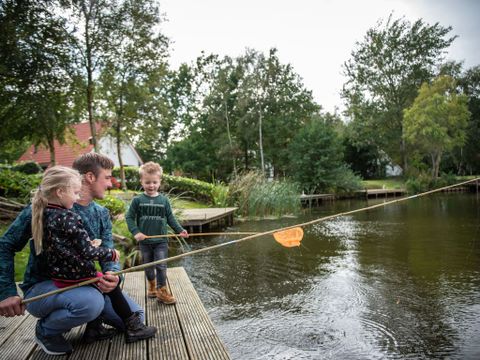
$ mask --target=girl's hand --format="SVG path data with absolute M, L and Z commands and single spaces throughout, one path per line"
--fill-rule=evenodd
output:
M 188 238 L 189 236 L 188 232 L 186 231 L 188 230 L 183 230 L 179 235 L 183 238 Z
M 140 232 L 135 235 L 134 236 L 135 240 L 138 241 L 143 241 L 146 237 L 146 235 Z
M 92 246 L 97 248 L 98 247 L 101 245 L 102 241 L 101 239 L 93 239 L 95 240 L 91 240 L 90 243 Z

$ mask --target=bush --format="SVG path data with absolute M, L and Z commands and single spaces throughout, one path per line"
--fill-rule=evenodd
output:
M 15 165 L 11 168 L 14 172 L 15 171 L 21 172 L 25 174 L 38 174 L 43 172 L 43 170 L 41 166 L 37 163 L 33 161 L 28 161 L 30 162 L 24 162 L 17 165 Z
M 96 202 L 105 207 L 110 211 L 110 214 L 112 218 L 124 213 L 126 209 L 126 206 L 123 200 L 122 200 L 110 195 L 106 195 L 103 199 L 95 200 Z
M 38 174 L 34 175 L 28 175 L 21 172 L 10 170 L 5 168 L 0 170 L 0 196 L 19 198 L 18 199 L 23 202 L 28 202 L 31 196 L 31 192 L 40 185 L 41 181 L 41 175 Z
M 220 184 L 217 185 L 198 180 L 182 177 L 163 174 L 162 183 L 162 187 L 165 191 L 177 194 L 185 194 L 197 200 L 202 201 L 219 206 L 225 206 L 228 188 Z M 125 177 L 127 188 L 130 190 L 137 191 L 141 190 L 140 179 L 138 171 L 138 167 L 125 167 Z M 112 175 L 119 179 L 120 179 L 120 168 L 114 168 Z

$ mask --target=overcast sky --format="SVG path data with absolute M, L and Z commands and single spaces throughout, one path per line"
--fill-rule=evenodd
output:
M 437 22 L 444 26 L 453 26 L 452 35 L 459 35 L 449 50 L 448 59 L 463 60 L 466 68 L 480 64 L 480 1 L 473 0 L 270 0 L 159 0 L 161 11 L 165 13 L 168 20 L 162 27 L 163 32 L 172 40 L 171 55 L 171 64 L 175 69 L 180 63 L 193 61 L 202 51 L 234 57 L 242 55 L 247 47 L 265 52 L 275 46 L 278 50 L 278 56 L 283 63 L 290 63 L 302 78 L 306 88 L 312 91 L 314 98 L 325 110 L 333 111 L 335 107 L 343 108 L 339 92 L 343 84 L 342 65 L 348 59 L 356 41 L 362 41 L 367 29 L 373 27 L 379 19 L 386 19 L 392 11 L 395 19 L 404 16 L 412 22 L 420 18 L 430 24 Z

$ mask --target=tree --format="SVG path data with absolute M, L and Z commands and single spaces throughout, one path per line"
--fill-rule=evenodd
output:
M 411 107 L 404 111 L 404 137 L 406 141 L 416 147 L 420 153 L 421 152 L 430 156 L 432 168 L 432 179 L 438 178 L 441 159 L 444 153 L 465 144 L 466 136 L 466 130 L 470 115 L 467 105 L 467 96 L 462 94 L 457 94 L 455 81 L 451 76 L 443 75 L 435 79 L 431 85 L 424 83 L 421 87 L 418 95 Z
M 467 70 L 459 79 L 459 86 L 463 89 L 464 94 L 468 96 L 468 109 L 472 115 L 467 129 L 467 139 L 463 151 L 467 169 L 470 174 L 480 174 L 480 92 L 480 64 Z
M 0 27 L 2 33 L 0 63 L 1 100 L 0 105 L 1 129 L 2 139 L 19 141 L 28 140 L 36 145 L 45 145 L 50 151 L 51 164 L 55 165 L 55 154 L 54 141 L 58 140 L 61 144 L 65 139 L 65 133 L 68 125 L 76 119 L 78 100 L 76 89 L 79 79 L 74 69 L 69 44 L 69 38 L 65 22 L 55 14 L 54 10 L 57 3 L 53 1 L 38 2 L 34 1 L 13 1 L 5 1 L 1 6 Z
M 98 146 L 96 133 L 95 114 L 94 104 L 95 100 L 95 75 L 100 73 L 105 59 L 112 48 L 112 43 L 110 37 L 112 31 L 116 29 L 117 25 L 114 17 L 115 11 L 118 7 L 117 0 L 73 0 L 69 1 L 63 1 L 64 9 L 71 12 L 66 14 L 66 18 L 73 27 L 73 36 L 71 37 L 72 49 L 76 50 L 76 58 L 79 65 L 83 70 L 86 78 L 86 86 L 84 87 L 88 117 L 92 138 L 92 143 L 96 152 L 98 152 Z
M 300 184 L 304 191 L 308 193 L 315 193 L 342 190 L 352 190 L 359 187 L 359 179 L 352 172 L 343 161 L 343 146 L 340 138 L 331 124 L 327 122 L 323 116 L 312 118 L 299 132 L 295 137 L 289 146 L 291 177 Z
M 166 37 L 154 30 L 161 22 L 158 6 L 151 0 L 124 0 L 115 13 L 116 27 L 109 35 L 110 43 L 116 45 L 111 48 L 111 53 L 105 60 L 105 66 L 101 74 L 102 94 L 106 102 L 105 116 L 110 120 L 114 137 L 116 141 L 118 158 L 120 166 L 120 173 L 123 186 L 126 190 L 125 177 L 121 152 L 122 143 L 127 139 L 133 137 L 144 116 L 151 112 L 148 106 L 152 104 L 153 91 L 162 75 L 166 73 L 166 53 L 168 42 Z
M 347 80 L 343 87 L 342 94 L 347 106 L 347 115 L 354 121 L 360 123 L 361 135 L 367 145 L 375 142 L 376 146 L 386 152 L 388 156 L 402 167 L 404 171 L 408 170 L 407 154 L 408 150 L 405 143 L 403 124 L 403 110 L 412 104 L 417 94 L 417 90 L 421 84 L 433 78 L 436 66 L 440 63 L 446 50 L 456 37 L 447 37 L 452 27 L 442 27 L 438 23 L 431 25 L 425 24 L 421 18 L 412 24 L 404 19 L 393 20 L 391 14 L 386 22 L 380 21 L 375 27 L 368 30 L 362 42 L 357 42 L 349 60 L 344 65 L 345 74 Z

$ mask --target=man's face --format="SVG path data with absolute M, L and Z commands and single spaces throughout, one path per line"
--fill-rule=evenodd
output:
M 90 185 L 91 194 L 93 198 L 99 199 L 103 199 L 105 195 L 105 192 L 107 189 L 112 187 L 111 179 L 112 177 L 112 169 L 101 169 L 99 172 L 97 177 L 94 177 L 94 181 Z

